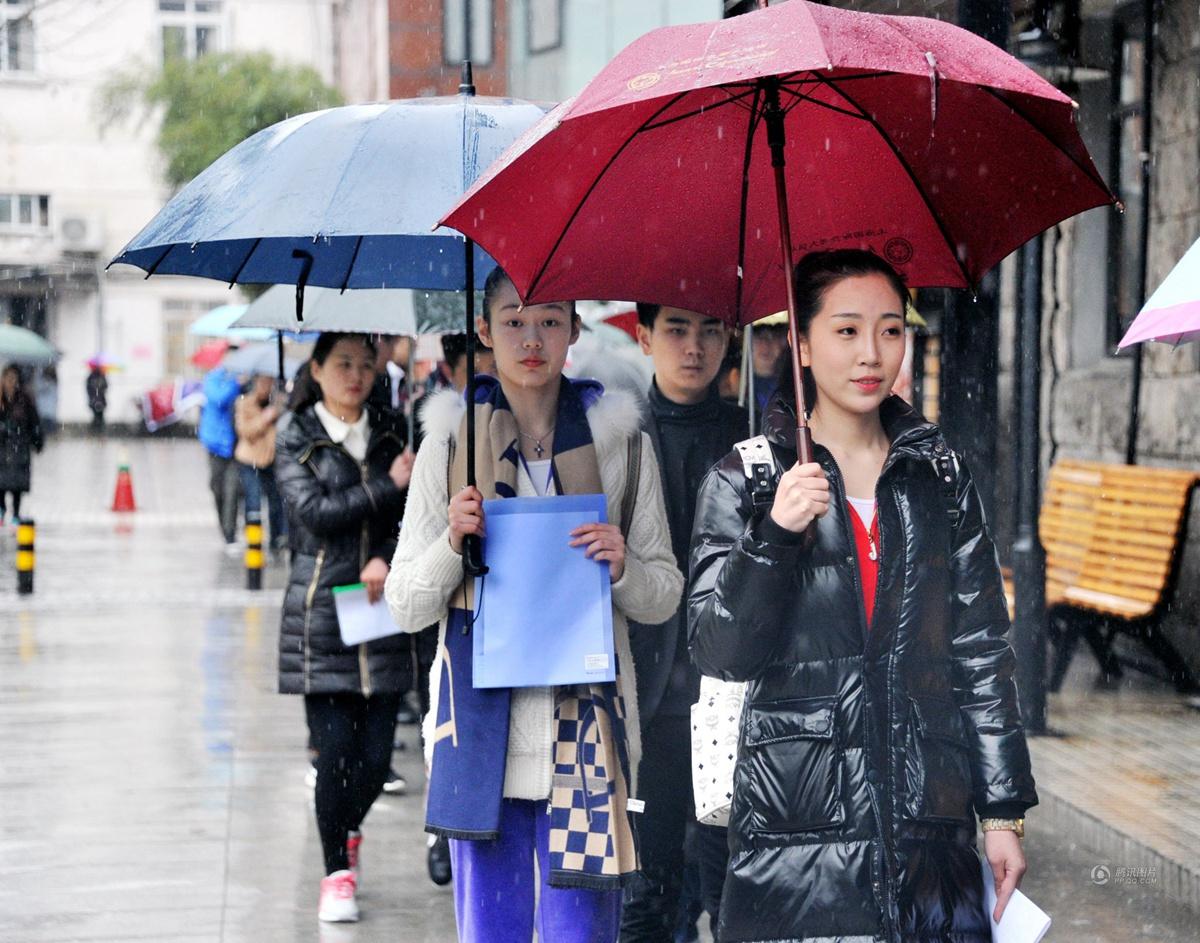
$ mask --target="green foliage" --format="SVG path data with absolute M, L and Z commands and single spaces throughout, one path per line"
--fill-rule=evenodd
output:
M 157 144 L 166 165 L 166 179 L 174 188 L 185 184 L 225 152 L 254 133 L 288 117 L 341 104 L 340 92 L 325 84 L 313 68 L 277 64 L 268 53 L 226 53 L 205 55 L 193 60 L 172 58 L 154 73 L 123 73 L 106 84 L 100 103 L 101 113 L 110 120 L 122 117 L 139 105 L 162 114 Z

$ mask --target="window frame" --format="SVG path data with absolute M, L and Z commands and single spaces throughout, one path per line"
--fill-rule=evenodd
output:
M 35 9 L 34 0 L 0 0 L 0 78 L 36 75 L 37 63 L 36 31 L 33 16 Z M 29 34 L 28 44 L 29 60 L 28 67 L 12 68 L 9 63 L 9 37 L 10 23 L 23 22 Z
M 494 64 L 496 55 L 495 0 L 456 0 L 463 4 L 463 10 L 477 6 L 485 6 L 487 15 L 484 20 L 487 24 L 487 59 L 473 57 L 473 37 L 467 36 L 464 43 L 465 58 L 470 60 L 474 68 L 489 68 Z M 451 21 L 449 6 L 449 0 L 442 0 L 441 51 L 443 64 L 450 67 L 460 67 L 465 59 L 452 57 L 449 47 L 450 32 L 448 27 Z M 472 26 L 477 22 L 473 15 Z
M 172 0 L 183 5 L 183 9 L 162 9 L 163 0 L 158 0 L 157 9 L 159 28 L 159 53 L 161 62 L 165 64 L 173 58 L 167 55 L 165 35 L 167 29 L 182 29 L 184 38 L 182 54 L 184 60 L 194 61 L 201 56 L 222 51 L 227 30 L 226 16 L 228 9 L 226 0 L 199 0 L 207 5 L 216 4 L 216 9 L 197 9 L 197 0 Z M 198 51 L 198 35 L 201 30 L 210 30 L 210 38 L 215 38 L 215 42 L 207 43 L 203 52 Z
M 535 46 L 533 33 L 534 25 L 534 7 L 538 0 L 527 0 L 526 9 L 525 37 L 527 53 L 532 56 L 553 51 L 562 48 L 564 40 L 564 0 L 544 0 L 548 4 L 553 6 L 556 12 L 556 25 L 553 41 L 548 44 Z
M 0 235 L 47 235 L 53 232 L 53 220 L 51 195 L 47 193 L 14 192 L 0 192 L 0 202 L 8 203 L 9 211 L 8 222 L 0 222 Z M 21 222 L 21 203 L 25 199 L 30 204 L 30 219 L 28 223 Z

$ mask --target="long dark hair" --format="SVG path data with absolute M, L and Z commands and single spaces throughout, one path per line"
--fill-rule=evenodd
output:
M 885 260 L 869 250 L 853 249 L 841 249 L 807 253 L 795 266 L 793 272 L 796 300 L 798 329 L 801 335 L 807 335 L 813 319 L 820 309 L 829 288 L 847 278 L 882 274 L 896 291 L 904 312 L 909 297 L 908 288 L 900 274 Z M 794 408 L 795 400 L 793 380 L 792 358 L 789 353 L 783 357 L 778 379 L 778 391 Z M 802 379 L 807 407 L 811 410 L 817 401 L 818 391 L 810 369 L 804 366 Z
M 306 361 L 297 372 L 287 406 L 292 411 L 298 413 L 313 406 L 322 399 L 322 391 L 320 386 L 311 374 L 311 364 L 315 362 L 323 366 L 332 350 L 339 341 L 346 339 L 361 343 L 370 351 L 373 357 L 377 352 L 376 344 L 368 335 L 346 332 L 322 332 L 315 343 L 310 360 Z

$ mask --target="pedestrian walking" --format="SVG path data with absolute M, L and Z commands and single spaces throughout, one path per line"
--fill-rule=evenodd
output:
M 390 766 L 397 708 L 411 681 L 409 641 L 396 635 L 349 647 L 342 644 L 331 588 L 363 582 L 372 603 L 380 599 L 395 543 L 413 458 L 404 448 L 402 420 L 365 405 L 375 377 L 375 347 L 365 335 L 322 333 L 315 345 L 310 363 L 311 395 L 281 422 L 277 437 L 276 474 L 288 512 L 291 565 L 283 606 L 280 637 L 279 692 L 304 695 L 311 746 L 316 750 L 315 806 L 326 876 L 321 883 L 317 916 L 324 921 L 342 922 L 358 920 L 357 890 L 362 821 L 381 790 Z
M 596 381 L 571 381 L 561 375 L 568 348 L 581 326 L 570 302 L 523 306 L 508 276 L 496 269 L 486 281 L 480 340 L 494 352 L 497 378 L 477 377 L 474 402 L 477 487 L 466 486 L 466 403 L 449 390 L 434 394 L 424 411 L 426 439 L 418 456 L 401 537 L 385 590 L 394 619 L 410 632 L 439 621 L 439 654 L 433 670 L 432 705 L 424 726 L 431 773 L 426 830 L 450 838 L 459 940 L 469 943 L 533 939 L 534 929 L 544 943 L 611 943 L 618 937 L 622 882 L 638 868 L 629 816 L 640 743 L 627 618 L 656 623 L 671 616 L 683 584 L 671 554 L 657 465 L 631 398 L 605 393 Z M 604 493 L 611 523 L 586 525 L 573 531 L 573 545 L 609 567 L 617 680 L 606 684 L 481 690 L 458 682 L 471 659 L 472 579 L 463 577 L 463 538 L 484 533 L 483 499 L 499 496 L 529 496 Z
M 690 616 L 695 663 L 703 673 L 748 682 L 730 818 L 730 863 L 722 899 L 719 940 L 732 942 L 825 938 L 986 943 L 991 937 L 975 845 L 976 813 L 983 819 L 984 852 L 998 889 L 999 913 L 1025 873 L 1022 816 L 1037 800 L 1012 677 L 1013 655 L 1005 636 L 1009 625 L 997 557 L 969 471 L 934 425 L 890 392 L 904 354 L 905 285 L 889 264 L 867 251 L 841 250 L 808 254 L 794 269 L 800 359 L 810 403 L 815 462 L 795 464 L 796 416 L 790 376 L 782 377 L 764 421 L 767 454 L 752 455 L 752 464 L 774 464 L 773 487 L 761 487 L 736 450 L 709 474 L 699 494 L 691 555 Z
M 208 454 L 210 470 L 210 484 L 227 553 L 233 555 L 238 552 L 236 544 L 240 485 L 234 454 L 237 440 L 233 414 L 235 404 L 242 391 L 239 379 L 223 366 L 217 366 L 205 376 L 202 389 L 205 399 L 201 411 L 197 434 Z
M 99 435 L 105 432 L 105 413 L 107 406 L 107 397 L 108 381 L 101 364 L 94 362 L 85 382 L 85 388 L 89 409 L 93 415 L 91 429 L 93 433 Z
M 14 527 L 20 518 L 22 496 L 31 489 L 32 454 L 42 450 L 43 440 L 39 415 L 33 398 L 26 392 L 18 366 L 9 364 L 0 375 L 0 524 L 4 520 L 6 501 L 11 508 L 10 520 Z
M 52 435 L 57 431 L 58 423 L 57 419 L 58 401 L 58 380 L 56 366 L 49 363 L 40 370 L 35 385 L 35 402 L 42 427 L 43 435 Z
M 699 677 L 688 652 L 686 609 L 682 606 L 663 624 L 631 626 L 631 648 L 636 669 L 643 752 L 639 773 L 640 796 L 647 805 L 638 825 L 643 879 L 632 884 L 622 918 L 622 943 L 672 943 L 684 884 L 686 835 L 695 814 L 691 790 L 679 787 L 691 779 L 690 712 L 699 695 Z M 676 308 L 639 303 L 637 335 L 642 351 L 653 359 L 654 373 L 642 422 L 658 459 L 674 560 L 686 578 L 695 504 L 700 484 L 710 469 L 749 433 L 747 411 L 722 400 L 715 382 L 729 344 L 731 329 L 719 319 Z M 725 865 L 725 828 L 696 825 L 710 834 L 692 844 L 698 852 L 715 851 L 700 862 L 701 896 L 715 929 Z
M 247 391 L 237 398 L 234 419 L 237 440 L 234 453 L 243 494 L 246 515 L 261 514 L 262 499 L 265 494 L 267 501 L 271 550 L 279 552 L 286 546 L 286 523 L 274 469 L 276 445 L 276 423 L 282 413 L 274 398 L 275 381 L 271 376 L 256 375 Z

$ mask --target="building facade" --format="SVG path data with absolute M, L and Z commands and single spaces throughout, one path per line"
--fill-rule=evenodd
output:
M 206 280 L 165 277 L 144 280 L 140 272 L 120 265 L 105 274 L 105 263 L 150 220 L 169 196 L 155 144 L 155 118 L 105 123 L 99 104 L 102 89 L 112 76 L 131 67 L 154 67 L 170 56 L 199 57 L 215 51 L 266 51 L 285 63 L 309 65 L 350 100 L 378 99 L 387 95 L 386 0 L 6 0 L 0 10 L 0 320 L 25 325 L 47 336 L 64 354 L 58 368 L 60 422 L 82 421 L 89 416 L 84 391 L 87 358 L 102 350 L 123 363 L 123 369 L 110 375 L 108 418 L 118 422 L 136 421 L 138 396 L 165 378 L 187 374 L 193 342 L 186 327 L 208 307 L 240 300 L 240 293 Z

